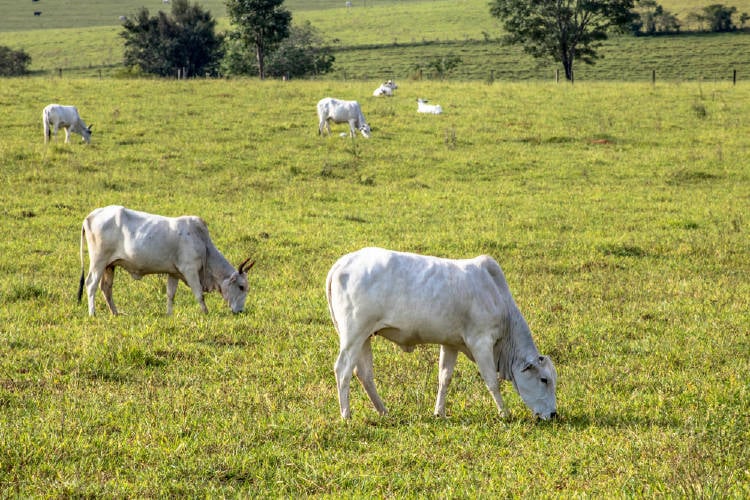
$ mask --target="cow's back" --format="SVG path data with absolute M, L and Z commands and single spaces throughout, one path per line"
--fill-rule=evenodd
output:
M 507 302 L 501 293 L 502 288 L 488 269 L 494 262 L 493 272 L 500 271 L 499 266 L 489 257 L 455 260 L 392 251 L 376 248 L 366 248 L 342 257 L 334 266 L 329 274 L 329 298 L 332 314 L 341 315 L 348 311 L 388 326 L 411 331 L 434 332 L 436 342 L 445 341 L 471 324 L 497 323 L 507 316 Z

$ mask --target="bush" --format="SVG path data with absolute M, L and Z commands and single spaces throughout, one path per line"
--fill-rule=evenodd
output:
M 14 50 L 5 46 L 0 46 L 0 76 L 20 76 L 28 73 L 28 66 L 31 62 L 31 56 L 22 50 Z
M 160 11 L 155 17 L 150 17 L 148 9 L 143 6 L 134 19 L 125 20 L 121 35 L 125 40 L 124 63 L 126 67 L 136 67 L 145 73 L 166 76 L 175 75 L 179 69 L 190 76 L 201 76 L 216 73 L 222 56 L 222 37 L 215 33 L 216 22 L 209 13 L 196 4 L 191 6 L 187 0 L 173 0 L 171 15 Z

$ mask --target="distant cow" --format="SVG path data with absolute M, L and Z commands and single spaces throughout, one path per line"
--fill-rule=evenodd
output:
M 382 84 L 373 92 L 373 96 L 393 96 L 393 91 L 399 87 L 391 80 L 388 80 Z
M 208 312 L 203 296 L 204 292 L 219 290 L 234 314 L 243 311 L 248 290 L 247 271 L 255 264 L 247 259 L 236 269 L 228 262 L 211 241 L 207 226 L 201 218 L 195 216 L 165 217 L 128 209 L 121 206 L 108 206 L 93 210 L 83 221 L 81 234 L 80 253 L 82 271 L 77 299 L 81 300 L 84 283 L 84 237 L 88 248 L 89 260 L 89 273 L 85 280 L 90 315 L 95 315 L 94 300 L 97 285 L 100 287 L 112 314 L 118 314 L 112 298 L 112 290 L 115 267 L 119 266 L 129 272 L 135 280 L 149 274 L 167 274 L 167 315 L 172 313 L 174 299 L 179 279 L 190 287 L 204 314 Z
M 370 126 L 367 124 L 358 101 L 353 101 L 341 100 L 328 97 L 319 101 L 317 105 L 317 111 L 319 119 L 319 133 L 321 136 L 325 127 L 328 134 L 332 133 L 329 122 L 340 123 L 348 122 L 350 129 L 350 136 L 354 137 L 358 129 L 366 139 L 370 137 Z
M 543 420 L 556 416 L 556 373 L 551 359 L 538 353 L 526 321 L 514 301 L 500 266 L 488 255 L 460 261 L 373 248 L 366 248 L 341 257 L 333 266 L 327 276 L 326 290 L 330 313 L 340 341 L 339 354 L 334 366 L 342 418 L 350 418 L 349 393 L 352 374 L 356 374 L 377 411 L 382 415 L 387 411 L 375 388 L 371 340 L 375 336 L 385 337 L 409 353 L 417 344 L 440 344 L 439 382 L 434 414 L 445 417 L 445 398 L 459 351 L 476 363 L 501 415 L 508 414 L 499 390 L 498 378 L 510 380 L 526 405 Z
M 59 128 L 64 128 L 66 136 L 65 142 L 69 144 L 70 134 L 72 132 L 80 134 L 86 143 L 91 143 L 92 125 L 88 127 L 80 117 L 76 106 L 67 106 L 56 104 L 49 104 L 43 110 L 43 124 L 45 139 L 45 144 L 49 141 L 53 132 L 56 140 Z
M 418 106 L 417 113 L 436 114 L 441 114 L 443 111 L 442 107 L 438 104 L 434 105 L 430 104 L 429 105 L 427 100 L 421 99 L 417 99 Z
M 42 12 L 43 11 L 34 11 L 34 16 L 41 16 Z

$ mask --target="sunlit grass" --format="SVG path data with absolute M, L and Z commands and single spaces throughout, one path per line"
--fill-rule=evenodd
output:
M 6 494 L 22 496 L 466 496 L 748 495 L 748 312 L 750 292 L 748 257 L 750 90 L 746 83 L 610 84 L 404 82 L 392 99 L 370 97 L 376 82 L 166 81 L 32 78 L 3 80 L 0 91 L 6 127 L 0 146 L 0 255 L 0 481 Z M 353 384 L 352 422 L 340 422 L 332 369 L 338 346 L 322 293 L 325 274 L 338 256 L 368 244 L 458 258 L 490 253 L 500 262 L 541 351 L 553 356 L 559 372 L 559 422 L 535 423 L 509 383 L 501 387 L 513 417 L 500 421 L 473 364 L 461 357 L 448 399 L 448 420 L 433 419 L 438 350 L 430 345 L 407 355 L 385 341 L 374 342 L 377 384 L 391 415 L 380 419 L 357 384 Z M 88 318 L 86 304 L 77 304 L 80 223 L 92 208 L 114 203 L 166 215 L 197 214 L 204 218 L 219 249 L 235 264 L 251 253 L 256 260 L 245 314 L 233 316 L 215 293 L 206 296 L 210 314 L 203 316 L 188 289 L 180 284 L 173 317 L 167 317 L 163 276 L 136 281 L 118 270 L 114 296 L 123 315 L 111 318 L 97 296 L 98 317 Z M 334 137 L 318 138 L 314 103 L 325 94 L 359 99 L 374 132 L 371 140 Z M 43 144 L 40 109 L 51 100 L 75 104 L 94 129 L 93 144 Z M 413 96 L 427 96 L 446 110 L 442 116 L 418 116 Z

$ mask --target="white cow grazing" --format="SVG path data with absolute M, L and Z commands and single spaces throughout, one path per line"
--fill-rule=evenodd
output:
M 438 104 L 434 105 L 426 103 L 429 101 L 422 99 L 417 99 L 418 106 L 417 113 L 437 114 L 441 114 L 443 111 L 442 107 Z
M 253 266 L 254 262 L 245 267 L 250 258 L 246 260 L 236 269 L 228 262 L 211 241 L 207 226 L 201 218 L 195 216 L 165 217 L 128 209 L 121 206 L 108 206 L 93 210 L 83 221 L 81 234 L 80 253 L 82 270 L 77 300 L 81 300 L 84 283 L 84 236 L 88 249 L 90 263 L 88 275 L 85 280 L 90 316 L 95 315 L 94 298 L 98 284 L 112 314 L 118 314 L 112 298 L 112 290 L 115 267 L 120 266 L 130 273 L 135 280 L 149 274 L 167 274 L 167 315 L 172 313 L 174 299 L 179 279 L 190 287 L 204 314 L 208 312 L 203 296 L 204 292 L 219 290 L 234 314 L 243 311 L 248 290 L 247 271 Z
M 90 143 L 92 131 L 91 132 L 92 125 L 87 127 L 85 123 L 80 117 L 76 106 L 67 106 L 56 104 L 50 104 L 43 109 L 43 123 L 45 139 L 45 143 L 49 142 L 52 132 L 57 140 L 57 133 L 60 127 L 64 127 L 66 136 L 65 143 L 69 143 L 70 135 L 71 132 L 77 133 L 81 135 L 86 143 Z
M 388 80 L 382 84 L 373 92 L 373 96 L 393 96 L 393 91 L 399 87 L 392 80 Z
M 386 409 L 375 388 L 371 344 L 372 337 L 378 335 L 394 342 L 409 353 L 417 344 L 440 344 L 439 384 L 434 413 L 445 417 L 445 398 L 459 351 L 476 363 L 501 415 L 508 416 L 499 389 L 499 378 L 511 381 L 526 405 L 543 420 L 556 417 L 556 371 L 550 358 L 539 354 L 526 321 L 514 301 L 500 266 L 490 256 L 480 256 L 473 259 L 453 260 L 374 248 L 365 248 L 341 257 L 333 266 L 327 276 L 326 290 L 330 313 L 340 340 L 340 351 L 334 366 L 342 418 L 350 418 L 349 393 L 352 374 L 356 374 L 377 411 L 384 416 Z
M 330 122 L 339 123 L 343 123 L 348 122 L 350 129 L 350 136 L 354 137 L 358 129 L 366 139 L 370 137 L 370 128 L 365 119 L 358 101 L 353 101 L 341 100 L 328 97 L 319 101 L 317 105 L 317 111 L 319 119 L 319 135 L 322 135 L 324 126 L 330 136 L 331 133 Z

